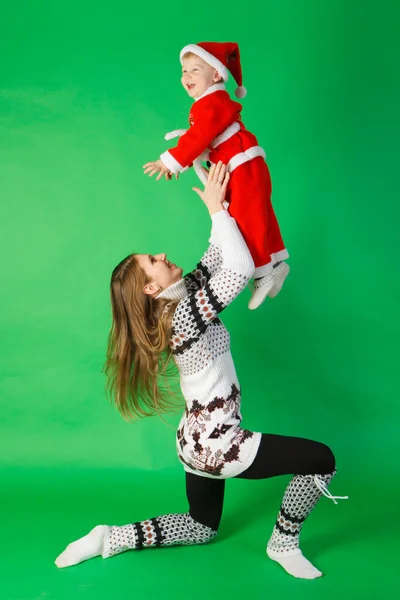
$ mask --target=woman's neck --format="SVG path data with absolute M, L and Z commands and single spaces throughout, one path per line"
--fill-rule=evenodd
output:
M 180 300 L 187 296 L 188 292 L 183 278 L 177 282 L 169 286 L 162 291 L 156 298 L 162 298 L 170 300 Z

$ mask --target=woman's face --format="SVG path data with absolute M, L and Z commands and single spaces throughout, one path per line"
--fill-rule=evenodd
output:
M 166 288 L 182 279 L 183 269 L 179 267 L 167 260 L 167 254 L 161 254 L 154 255 L 146 254 L 137 254 L 135 257 L 140 267 L 146 274 L 148 281 L 144 288 L 144 293 L 151 295 L 156 295 Z

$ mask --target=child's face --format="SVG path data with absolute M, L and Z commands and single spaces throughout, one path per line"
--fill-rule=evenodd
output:
M 196 56 L 184 59 L 183 59 L 181 83 L 189 95 L 191 97 L 195 99 L 200 97 L 209 87 L 221 79 L 219 73 L 202 59 Z

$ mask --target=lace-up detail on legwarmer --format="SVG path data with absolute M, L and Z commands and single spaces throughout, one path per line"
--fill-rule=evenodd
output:
M 332 496 L 326 488 L 336 474 L 336 470 L 331 473 L 323 475 L 296 475 L 290 482 L 286 489 L 282 503 L 272 535 L 268 543 L 268 550 L 276 554 L 293 555 L 299 552 L 299 538 L 301 529 L 304 521 L 316 505 L 323 494 L 337 503 L 336 499 L 347 499 L 347 497 Z

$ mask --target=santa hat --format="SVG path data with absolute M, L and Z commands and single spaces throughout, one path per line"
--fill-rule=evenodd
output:
M 234 94 L 239 98 L 245 97 L 247 93 L 246 89 L 242 84 L 242 72 L 241 68 L 239 48 L 237 43 L 229 42 L 225 43 L 211 42 L 202 42 L 198 44 L 190 44 L 184 47 L 180 54 L 181 65 L 183 62 L 183 56 L 188 53 L 192 53 L 198 56 L 208 64 L 219 72 L 223 80 L 227 82 L 229 75 L 228 71 L 230 71 L 238 86 Z

